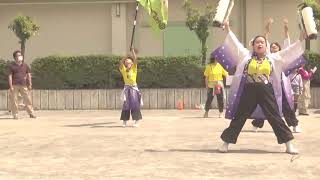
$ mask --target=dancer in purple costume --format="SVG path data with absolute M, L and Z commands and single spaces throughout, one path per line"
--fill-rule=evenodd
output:
M 286 69 L 284 74 L 282 71 L 281 76 L 282 104 L 282 110 L 283 116 L 286 122 L 289 127 L 293 126 L 293 132 L 298 133 L 302 132 L 302 131 L 299 125 L 298 127 L 299 122 L 295 114 L 293 102 L 294 97 L 293 96 L 290 78 L 287 77 L 285 73 L 288 73 L 292 71 L 292 69 Z M 288 20 L 284 18 L 284 35 L 285 33 L 284 48 L 289 47 L 290 43 L 290 39 L 288 31 Z M 258 128 L 262 128 L 264 124 L 265 119 L 261 119 L 257 118 L 252 121 L 253 129 L 253 131 L 257 132 Z M 279 43 L 275 42 L 274 42 L 270 44 L 270 51 L 271 53 L 275 53 L 281 50 L 281 47 Z M 256 117 L 261 117 L 262 112 L 260 107 L 258 107 L 259 109 L 251 116 Z M 266 35 L 270 34 L 271 23 L 270 19 L 266 27 Z M 296 64 L 294 68 L 301 66 L 301 64 L 306 62 L 305 61 L 301 56 L 301 60 L 300 62 Z M 281 93 L 277 93 L 275 94 L 279 94 Z
M 126 57 L 121 60 L 119 65 L 119 69 L 123 77 L 124 83 L 124 88 L 121 94 L 121 99 L 123 102 L 123 106 L 121 115 L 120 119 L 123 120 L 123 127 L 127 127 L 127 122 L 130 118 L 130 113 L 134 122 L 134 127 L 138 127 L 139 125 L 139 120 L 143 119 L 142 118 L 142 115 L 140 110 L 141 102 L 142 104 L 141 97 L 141 93 L 138 88 L 136 80 L 137 76 L 137 60 L 136 55 L 134 49 L 132 49 L 131 53 L 133 54 Z
M 291 140 L 294 138 L 290 130 L 282 119 L 280 114 L 282 105 L 282 96 L 275 95 L 275 91 L 282 93 L 281 88 L 281 74 L 285 68 L 287 69 L 293 66 L 301 60 L 297 59 L 303 54 L 304 50 L 302 40 L 305 38 L 303 33 L 298 41 L 287 48 L 276 53 L 267 54 L 267 42 L 264 36 L 256 36 L 253 41 L 253 53 L 252 53 L 242 45 L 230 29 L 228 22 L 226 22 L 225 27 L 228 33 L 222 46 L 221 46 L 213 52 L 212 56 L 219 60 L 219 63 L 224 66 L 227 71 L 237 66 L 237 69 L 230 90 L 227 107 L 226 118 L 232 119 L 228 128 L 222 133 L 221 138 L 224 142 L 222 146 L 219 149 L 220 152 L 227 152 L 229 143 L 235 144 L 240 133 L 246 121 L 250 116 L 259 104 L 273 129 L 279 144 L 286 143 L 286 152 L 292 154 L 297 154 L 298 150 L 293 147 Z

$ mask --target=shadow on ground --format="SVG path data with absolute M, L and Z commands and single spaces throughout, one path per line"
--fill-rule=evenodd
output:
M 93 123 L 81 124 L 67 125 L 63 126 L 66 127 L 83 127 L 92 126 L 93 127 L 104 125 L 113 124 L 117 122 L 107 122 L 105 123 Z M 105 126 L 101 126 L 103 127 Z
M 227 153 L 221 153 L 216 149 L 174 149 L 162 150 L 148 149 L 143 150 L 146 152 L 155 153 L 175 152 L 187 152 L 194 153 L 192 152 L 209 153 L 214 153 L 225 154 Z M 231 154 L 235 153 L 248 154 L 282 154 L 286 152 L 267 151 L 266 150 L 248 149 L 241 149 L 239 150 L 229 150 L 227 154 Z

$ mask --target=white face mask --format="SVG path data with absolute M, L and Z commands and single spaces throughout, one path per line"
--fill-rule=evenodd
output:
M 20 62 L 23 61 L 23 56 L 20 56 L 16 59 Z

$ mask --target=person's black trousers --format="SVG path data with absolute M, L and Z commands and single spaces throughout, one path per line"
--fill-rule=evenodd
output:
M 280 115 L 273 89 L 271 84 L 257 83 L 249 83 L 245 85 L 242 95 L 241 95 L 239 104 L 234 117 L 231 121 L 229 127 L 222 132 L 221 139 L 227 143 L 231 143 L 235 144 L 240 133 L 246 121 L 254 111 L 258 104 L 261 106 L 262 110 L 271 126 L 277 138 L 278 144 L 286 143 L 294 138 L 291 131 L 282 119 Z
M 142 115 L 140 110 L 132 111 L 134 110 L 122 110 L 120 120 L 122 120 L 126 121 L 130 119 L 130 113 L 132 117 L 132 120 L 140 120 L 142 119 Z
M 208 90 L 206 103 L 205 106 L 205 111 L 207 112 L 212 108 L 211 106 L 214 96 L 213 94 L 214 88 L 209 88 Z M 216 95 L 217 96 L 217 100 L 219 111 L 219 112 L 223 112 L 224 105 L 223 96 L 223 89 L 221 89 L 221 93 Z
M 289 127 L 292 126 L 294 127 L 298 125 L 298 119 L 296 118 L 295 111 L 291 109 L 291 108 L 287 99 L 285 95 L 284 89 L 282 87 L 282 112 L 286 122 Z M 255 119 L 252 121 L 252 125 L 259 128 L 262 128 L 264 124 L 264 120 L 262 119 Z

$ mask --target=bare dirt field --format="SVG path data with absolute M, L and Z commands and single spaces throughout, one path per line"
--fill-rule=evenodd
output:
M 221 145 L 220 134 L 229 125 L 229 120 L 218 118 L 216 110 L 210 111 L 208 120 L 202 118 L 203 112 L 195 110 L 185 110 L 181 111 L 169 110 L 142 110 L 144 118 L 139 128 L 129 127 L 125 128 L 121 127 L 122 123 L 119 119 L 120 111 L 40 111 L 35 113 L 40 117 L 36 119 L 29 119 L 25 113 L 21 113 L 21 119 L 15 121 L 0 111 L 0 179 L 6 180 L 17 179 L 42 179 L 90 180 L 109 179 L 180 179 L 184 180 L 195 179 L 218 179 L 247 180 L 253 179 L 270 180 L 320 179 L 320 117 L 320 110 L 310 110 L 311 116 L 298 116 L 303 132 L 295 135 L 294 143 L 301 153 L 294 156 L 284 153 L 286 146 L 278 144 L 270 126 L 267 122 L 259 132 L 251 132 L 251 120 L 248 120 L 240 136 L 236 145 L 230 145 L 230 153 L 222 154 L 217 152 L 217 147 Z

